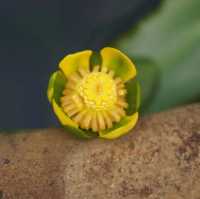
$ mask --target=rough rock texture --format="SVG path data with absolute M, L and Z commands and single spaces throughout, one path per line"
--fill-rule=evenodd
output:
M 12 134 L 0 134 L 0 198 L 23 199 L 86 199 L 142 199 L 146 198 L 151 199 L 200 199 L 200 105 L 196 104 L 166 112 L 152 115 L 141 119 L 134 131 L 126 136 L 117 140 L 109 141 L 99 139 L 87 141 L 83 141 L 75 139 L 60 129 L 36 130 L 28 133 L 24 132 Z

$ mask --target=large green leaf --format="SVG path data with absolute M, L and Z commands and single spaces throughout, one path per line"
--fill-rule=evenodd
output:
M 200 5 L 200 0 L 165 0 L 162 4 L 161 9 L 157 11 L 142 22 L 139 25 L 136 30 L 134 29 L 120 40 L 116 42 L 115 46 L 123 50 L 132 57 L 146 57 L 156 62 L 160 72 L 160 84 L 155 89 L 154 99 L 150 104 L 148 111 L 149 112 L 159 111 L 174 106 L 192 101 L 199 98 L 200 94 L 200 15 L 199 11 Z M 149 86 L 147 83 L 147 89 Z
M 158 67 L 157 67 L 156 63 L 149 59 L 145 58 L 136 58 L 138 59 L 134 59 L 134 63 L 136 63 L 137 73 L 137 78 L 140 84 L 141 90 L 140 88 L 141 98 L 141 102 L 140 112 L 143 113 L 141 114 L 146 113 L 150 111 L 148 109 L 155 97 L 160 81 L 160 75 L 159 77 L 160 72 Z M 133 89 L 133 85 L 132 88 L 130 89 Z

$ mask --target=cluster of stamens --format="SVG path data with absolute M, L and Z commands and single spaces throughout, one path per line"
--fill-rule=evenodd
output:
M 118 77 L 114 77 L 114 72 L 111 70 L 109 70 L 105 67 L 95 66 L 93 70 L 91 71 L 81 68 L 70 76 L 63 92 L 63 96 L 61 98 L 61 106 L 65 113 L 83 129 L 90 129 L 95 132 L 108 128 L 112 127 L 114 122 L 119 122 L 126 114 L 124 109 L 128 106 L 125 99 L 126 91 L 123 81 Z

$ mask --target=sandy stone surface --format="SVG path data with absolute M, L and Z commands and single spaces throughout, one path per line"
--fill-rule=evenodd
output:
M 0 133 L 0 198 L 7 199 L 146 199 L 200 199 L 200 104 L 196 104 L 142 118 L 135 129 L 126 136 L 113 141 L 109 141 L 97 139 L 88 141 L 78 140 L 69 135 L 61 129 L 57 129 L 35 130 L 26 132 L 12 133 Z

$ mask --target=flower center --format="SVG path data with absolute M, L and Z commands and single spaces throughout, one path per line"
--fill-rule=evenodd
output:
M 95 110 L 106 110 L 113 107 L 117 99 L 116 85 L 113 79 L 108 74 L 100 72 L 92 72 L 83 79 L 78 88 L 78 93 L 79 91 L 80 95 L 84 100 L 86 106 Z
M 61 99 L 61 106 L 66 114 L 79 125 L 82 129 L 90 129 L 93 131 L 99 131 L 107 128 L 111 128 L 114 122 L 119 122 L 126 114 L 124 109 L 128 106 L 125 99 L 126 90 L 123 81 L 118 77 L 114 77 L 114 72 L 104 67 L 95 66 L 92 71 L 85 70 L 81 68 L 76 72 L 70 76 L 63 92 L 63 96 Z

